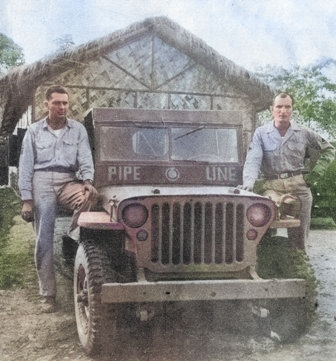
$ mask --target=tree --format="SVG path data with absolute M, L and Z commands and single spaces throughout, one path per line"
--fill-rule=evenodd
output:
M 0 75 L 7 73 L 10 68 L 21 65 L 25 62 L 22 48 L 15 44 L 14 41 L 9 38 L 5 35 L 0 33 Z
M 336 160 L 326 169 L 324 176 L 320 178 L 318 182 L 317 182 L 311 186 L 311 190 L 313 195 L 313 202 L 312 217 L 332 217 L 336 222 Z
M 336 61 L 332 59 L 326 59 L 317 64 L 304 67 L 298 66 L 294 66 L 289 69 L 269 66 L 257 69 L 256 74 L 260 79 L 271 86 L 278 92 L 286 92 L 292 94 L 295 100 L 294 111 L 293 116 L 297 121 L 317 130 L 324 132 L 332 139 L 336 131 L 336 83 L 326 75 L 326 71 L 332 67 L 335 72 Z M 269 112 L 261 114 L 260 118 L 261 122 L 267 117 L 269 118 Z

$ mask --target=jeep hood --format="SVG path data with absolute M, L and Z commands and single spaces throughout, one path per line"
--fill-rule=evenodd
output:
M 221 186 L 171 186 L 156 185 L 152 186 L 115 186 L 103 187 L 99 189 L 99 193 L 103 196 L 104 200 L 107 201 L 115 199 L 118 203 L 126 199 L 151 196 L 175 196 L 198 195 L 216 195 L 255 196 L 262 197 L 262 196 L 235 187 Z

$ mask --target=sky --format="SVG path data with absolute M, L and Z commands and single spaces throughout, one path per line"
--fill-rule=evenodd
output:
M 58 48 L 57 39 L 70 34 L 76 46 L 99 38 L 149 17 L 165 16 L 176 22 L 181 26 L 203 40 L 221 54 L 241 66 L 253 71 L 256 67 L 270 65 L 288 68 L 293 65 L 308 65 L 327 58 L 336 59 L 336 0 L 0 0 L 0 32 L 8 36 L 17 44 L 22 47 L 27 63 L 31 63 L 54 53 Z

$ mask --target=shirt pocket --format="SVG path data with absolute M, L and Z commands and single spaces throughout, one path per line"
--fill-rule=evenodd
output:
M 272 139 L 269 138 L 265 138 L 263 144 L 263 148 L 265 152 L 274 152 L 276 150 L 277 146 L 276 142 Z
M 77 147 L 77 142 L 74 141 L 69 139 L 63 139 L 63 145 L 62 143 L 63 149 L 63 156 L 65 161 L 70 165 L 75 165 L 76 163 L 77 155 L 77 151 L 78 145 Z
M 301 140 L 297 138 L 289 141 L 288 140 L 287 146 L 289 150 L 291 155 L 296 157 L 303 158 L 305 157 L 306 149 L 306 144 Z
M 37 140 L 36 141 L 36 151 L 37 163 L 39 164 L 51 161 L 53 157 L 53 143 L 46 137 L 45 139 L 41 138 Z

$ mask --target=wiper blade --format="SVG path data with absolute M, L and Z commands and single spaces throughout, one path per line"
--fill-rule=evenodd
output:
M 176 140 L 177 140 L 181 138 L 189 135 L 205 128 L 205 126 L 200 126 L 200 127 L 193 129 L 184 134 L 181 135 L 173 139 Z

